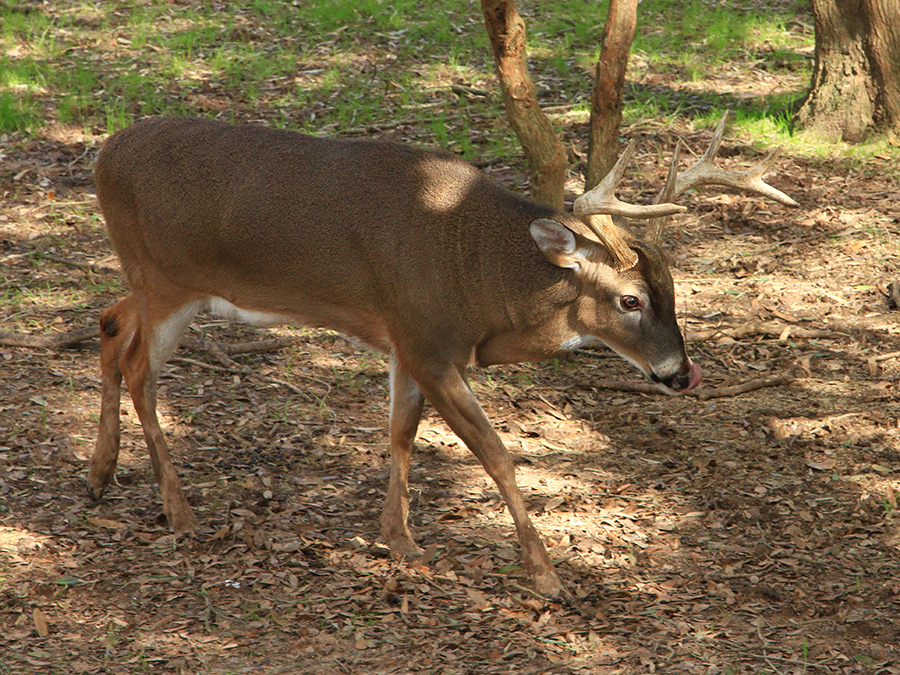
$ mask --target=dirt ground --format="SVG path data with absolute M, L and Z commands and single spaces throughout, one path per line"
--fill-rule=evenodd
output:
M 668 238 L 689 352 L 704 368 L 705 383 L 689 397 L 628 393 L 606 385 L 640 380 L 632 367 L 606 352 L 580 352 L 553 362 L 473 372 L 473 388 L 517 459 L 520 485 L 576 605 L 548 602 L 530 593 L 510 519 L 493 484 L 436 415 L 426 414 L 414 459 L 412 525 L 427 553 L 420 561 L 394 561 L 377 545 L 378 515 L 388 479 L 386 361 L 331 332 L 304 330 L 256 330 L 202 319 L 190 335 L 227 344 L 284 335 L 297 338 L 290 347 L 233 357 L 238 366 L 223 365 L 205 351 L 180 349 L 159 383 L 161 415 L 180 472 L 205 531 L 197 539 L 175 540 L 166 525 L 137 419 L 126 401 L 118 482 L 99 504 L 87 500 L 85 481 L 99 407 L 98 349 L 94 339 L 66 348 L 0 346 L 0 673 L 238 673 L 375 674 L 900 673 L 900 327 L 888 301 L 888 284 L 899 277 L 900 198 L 887 158 L 858 166 L 781 157 L 769 180 L 801 202 L 797 210 L 715 189 L 683 199 L 690 211 L 676 219 Z M 0 262 L 4 295 L 19 310 L 0 316 L 0 330 L 47 336 L 96 325 L 98 312 L 124 293 L 93 197 L 90 167 L 96 148 L 58 128 L 33 141 L 5 137 L 0 144 Z M 657 164 L 681 135 L 693 153 L 702 153 L 710 133 L 670 128 L 627 130 L 640 139 L 645 183 L 661 181 L 665 167 Z M 719 164 L 742 169 L 760 156 L 726 139 Z M 721 397 L 728 387 L 760 379 L 772 386 Z M 621 190 L 626 197 L 646 186 L 634 180 Z

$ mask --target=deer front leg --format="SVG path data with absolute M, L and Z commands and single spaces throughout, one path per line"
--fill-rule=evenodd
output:
M 396 356 L 392 354 L 390 364 L 390 393 L 391 397 L 390 430 L 391 468 L 388 492 L 381 517 L 381 536 L 393 553 L 413 558 L 422 554 L 422 550 L 414 541 L 408 526 L 409 495 L 408 490 L 408 478 L 411 455 L 424 404 L 424 398 L 417 384 L 399 364 Z
M 514 522 L 522 549 L 524 562 L 538 592 L 549 597 L 559 597 L 564 593 L 564 589 L 538 533 L 531 521 L 515 479 L 515 468 L 510 454 L 493 427 L 468 385 L 460 369 L 452 367 L 436 378 L 417 373 L 417 380 L 427 399 L 432 403 L 454 432 L 473 453 L 497 485 Z
M 185 497 L 180 479 L 171 460 L 165 438 L 157 417 L 156 404 L 156 385 L 160 369 L 177 345 L 182 333 L 197 311 L 199 305 L 195 303 L 181 307 L 176 311 L 164 314 L 165 319 L 154 321 L 143 317 L 128 348 L 121 359 L 121 368 L 144 432 L 152 467 L 160 489 L 165 515 L 176 534 L 195 532 L 198 526 L 193 512 Z M 145 311 L 144 316 L 153 316 L 149 311 Z

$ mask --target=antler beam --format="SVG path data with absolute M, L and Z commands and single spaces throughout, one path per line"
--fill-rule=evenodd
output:
M 664 217 L 685 211 L 686 207 L 668 203 L 659 203 L 651 205 L 636 205 L 623 202 L 616 198 L 614 192 L 623 177 L 626 165 L 631 159 L 636 148 L 633 140 L 626 148 L 613 168 L 599 184 L 575 200 L 573 207 L 574 213 L 597 235 L 601 242 L 613 255 L 618 269 L 629 269 L 637 263 L 637 255 L 626 242 L 621 231 L 612 220 L 612 215 L 643 219 Z
M 680 174 L 677 174 L 677 162 L 681 143 L 679 141 L 672 159 L 665 187 L 657 198 L 656 202 L 669 202 L 691 189 L 705 185 L 720 185 L 757 193 L 784 205 L 795 207 L 800 205 L 789 196 L 763 181 L 763 175 L 768 172 L 781 149 L 780 146 L 771 151 L 768 156 L 756 165 L 745 171 L 726 170 L 716 167 L 713 163 L 721 145 L 729 112 L 727 110 L 722 117 L 707 150 L 698 162 Z M 661 243 L 664 226 L 663 216 L 655 219 L 650 223 L 650 239 L 656 243 Z
M 686 207 L 668 203 L 659 203 L 651 205 L 636 205 L 623 202 L 615 197 L 614 191 L 622 179 L 626 165 L 634 155 L 635 149 L 635 142 L 631 141 L 613 168 L 598 185 L 575 200 L 573 207 L 575 215 L 581 218 L 587 215 L 605 214 L 612 216 L 621 216 L 638 219 L 643 219 L 668 216 L 685 211 Z

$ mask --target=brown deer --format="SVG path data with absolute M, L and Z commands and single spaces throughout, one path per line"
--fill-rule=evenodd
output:
M 155 118 L 142 121 L 109 137 L 98 156 L 95 173 L 98 199 L 132 293 L 100 315 L 102 402 L 98 436 L 88 478 L 90 495 L 98 499 L 115 474 L 120 442 L 119 410 L 123 375 L 144 431 L 167 519 L 176 533 L 194 531 L 198 523 L 184 495 L 156 415 L 156 385 L 159 372 L 194 316 L 203 310 L 260 325 L 288 323 L 335 328 L 389 354 L 391 474 L 381 521 L 381 535 L 394 553 L 410 556 L 421 553 L 407 525 L 410 456 L 425 400 L 429 401 L 495 480 L 515 523 L 526 565 L 539 592 L 558 597 L 563 588 L 517 488 L 513 460 L 466 383 L 466 367 L 546 359 L 581 346 L 604 343 L 664 387 L 683 392 L 699 385 L 701 369 L 688 358 L 676 319 L 673 282 L 659 247 L 660 227 L 653 240 L 639 240 L 613 224 L 610 215 L 661 217 L 684 209 L 672 204 L 629 206 L 612 196 L 631 151 L 626 152 L 607 180 L 575 202 L 576 217 L 510 192 L 456 156 L 384 141 L 323 139 L 288 131 L 187 118 Z M 724 173 L 711 166 L 712 148 L 707 161 L 676 179 L 672 169 L 664 202 L 692 187 L 711 182 L 748 188 L 792 204 L 790 199 L 761 182 L 772 156 L 748 174 Z

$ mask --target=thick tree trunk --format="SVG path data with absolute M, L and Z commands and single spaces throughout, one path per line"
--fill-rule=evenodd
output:
M 611 0 L 603 35 L 601 51 L 596 67 L 596 78 L 591 107 L 588 161 L 586 176 L 586 189 L 590 189 L 599 183 L 616 162 L 619 148 L 619 129 L 621 125 L 623 106 L 623 91 L 629 52 L 635 34 L 638 0 Z
M 567 154 L 539 105 L 535 86 L 528 72 L 526 57 L 525 25 L 518 13 L 512 0 L 481 0 L 482 7 L 496 65 L 505 107 L 509 121 L 522 146 L 532 172 L 531 191 L 533 199 L 561 208 L 563 204 L 563 193 L 567 163 Z
M 875 104 L 876 108 L 875 121 L 877 127 L 900 134 L 900 4 L 895 0 L 864 0 L 870 28 L 868 39 L 871 58 L 874 65 L 874 77 L 876 88 Z
M 895 0 L 812 0 L 815 23 L 815 63 L 810 92 L 795 118 L 798 125 L 823 139 L 862 142 L 871 130 L 900 132 L 900 4 Z

